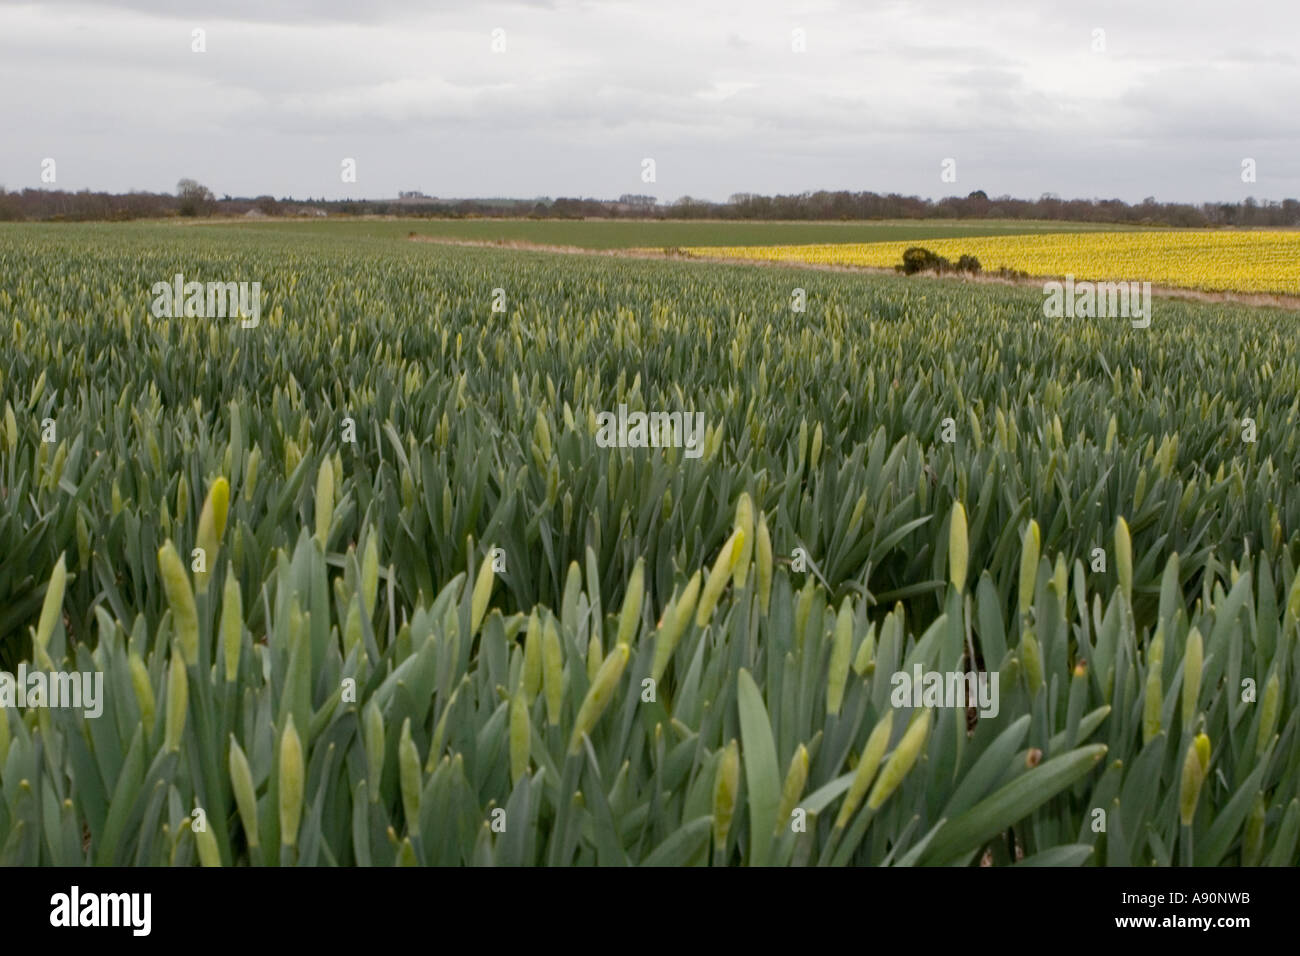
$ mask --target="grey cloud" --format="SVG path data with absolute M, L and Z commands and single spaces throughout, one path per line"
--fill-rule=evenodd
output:
M 690 0 L 642 2 L 440 2 L 436 0 L 288 0 L 113 0 L 93 5 L 56 1 L 0 5 L 0 181 L 10 188 L 39 185 L 39 158 L 56 154 L 69 188 L 172 188 L 180 175 L 195 175 L 219 192 L 386 196 L 408 187 L 443 195 L 606 195 L 645 190 L 636 176 L 642 155 L 658 160 L 660 197 L 843 188 L 942 195 L 971 191 L 1201 200 L 1240 198 L 1224 166 L 1248 149 L 1262 153 L 1258 196 L 1300 195 L 1300 61 L 1289 45 L 1300 23 L 1294 0 L 1268 0 L 1227 8 L 1199 0 L 1047 5 L 1027 0 L 805 3 L 768 0 L 703 5 Z M 355 188 L 338 182 L 340 157 L 357 155 L 366 171 Z M 958 188 L 939 182 L 938 162 L 949 155 L 959 160 Z M 499 24 L 508 29 L 508 53 L 491 54 L 488 31 Z M 208 53 L 190 53 L 189 30 L 208 29 Z M 1093 27 L 1106 29 L 1107 50 L 1094 56 L 1089 45 Z M 790 30 L 807 28 L 808 53 L 791 51 Z

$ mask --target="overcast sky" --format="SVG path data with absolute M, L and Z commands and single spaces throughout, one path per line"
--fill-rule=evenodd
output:
M 687 195 L 721 200 L 733 193 L 844 189 L 940 196 L 984 189 L 988 194 L 1200 201 L 1300 197 L 1300 2 L 1296 0 L 1011 0 L 808 2 L 665 0 L 459 0 L 113 0 L 25 3 L 0 0 L 0 186 L 41 187 L 42 160 L 55 159 L 56 188 L 169 191 L 185 175 L 221 194 L 385 198 L 407 189 L 444 197 L 656 195 L 663 202 Z M 341 181 L 343 159 L 356 159 L 356 183 Z M 1255 159 L 1257 182 L 1241 181 L 1245 158 Z M 941 180 L 944 159 L 955 160 L 956 182 Z M 645 158 L 654 159 L 656 182 L 641 181 Z M 192 52 L 200 29 L 207 52 Z

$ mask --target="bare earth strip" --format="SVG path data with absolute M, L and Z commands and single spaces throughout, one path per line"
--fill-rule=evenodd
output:
M 802 262 L 698 255 L 651 249 L 596 249 L 533 243 L 521 240 L 467 240 L 411 234 L 407 241 L 452 246 L 504 249 L 562 254 L 650 260 L 658 260 L 772 267 L 863 274 L 900 275 L 891 268 L 806 263 Z M 1300 296 L 1274 294 L 1207 291 L 1152 285 L 1152 294 L 1167 298 L 1279 308 L 1300 311 Z M 947 274 L 941 276 L 929 275 L 925 278 L 964 282 L 1040 287 L 1054 277 L 1042 276 L 1019 279 L 987 275 Z

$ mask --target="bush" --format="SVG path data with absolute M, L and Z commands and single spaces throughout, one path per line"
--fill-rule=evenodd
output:
M 904 251 L 902 264 L 894 268 L 898 271 L 910 276 L 919 272 L 932 272 L 940 275 L 951 272 L 977 274 L 981 271 L 981 265 L 976 257 L 964 254 L 960 256 L 955 264 L 946 258 L 924 247 L 911 247 Z
M 896 268 L 905 274 L 910 275 L 920 272 L 932 271 L 937 273 L 941 273 L 951 266 L 950 262 L 945 258 L 923 247 L 911 247 L 904 251 L 902 264 Z

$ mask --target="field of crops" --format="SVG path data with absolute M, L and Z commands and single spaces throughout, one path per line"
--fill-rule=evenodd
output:
M 1300 861 L 1300 434 L 1295 312 L 1163 300 L 1149 329 L 1120 320 L 1045 320 L 1040 290 L 883 276 L 446 247 L 356 228 L 0 225 L 0 669 L 103 673 L 102 715 L 0 700 L 0 862 L 8 864 L 806 864 L 1293 865 Z M 151 289 L 180 273 L 188 280 L 262 283 L 261 320 L 156 316 Z M 698 458 L 682 448 L 606 447 L 598 420 L 620 409 L 703 413 Z M 977 670 L 999 681 L 996 709 L 897 699 L 895 676 Z
M 1108 230 L 1125 228 L 1099 224 L 1017 220 L 910 220 L 809 222 L 638 220 L 417 219 L 296 222 L 271 219 L 252 223 L 240 223 L 240 228 L 254 228 L 288 235 L 353 236 L 399 239 L 413 233 L 419 236 L 462 242 L 514 242 L 593 249 L 668 248 L 699 246 L 777 245 L 817 243 L 869 243 L 885 241 L 913 241 L 949 238 Z M 200 222 L 201 229 L 214 227 Z
M 1072 275 L 1079 279 L 1148 282 L 1158 286 L 1217 291 L 1300 295 L 1300 231 L 1247 231 L 1167 230 L 1148 232 L 1093 232 L 935 239 L 924 243 L 925 247 L 954 261 L 961 255 L 975 255 L 986 272 L 1005 268 L 1048 277 Z M 913 241 L 777 246 L 768 245 L 720 247 L 711 244 L 686 250 L 695 255 L 801 263 L 889 268 L 901 263 L 903 252 Z

